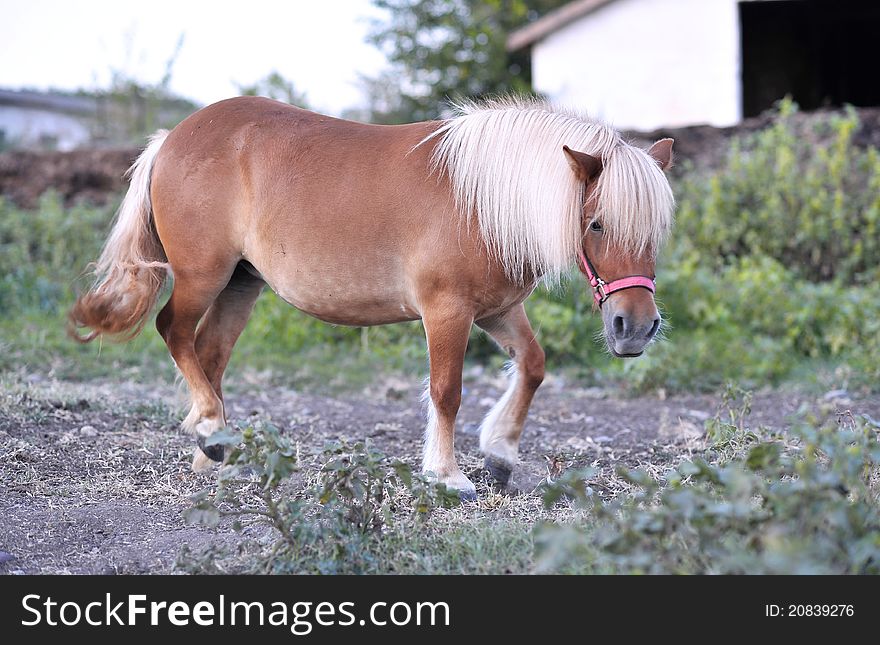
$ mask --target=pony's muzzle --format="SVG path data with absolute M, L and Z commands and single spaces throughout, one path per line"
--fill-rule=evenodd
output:
M 655 337 L 660 327 L 661 318 L 653 302 L 653 298 L 648 298 L 649 302 L 644 302 L 645 299 L 639 298 L 639 302 L 623 302 L 624 298 L 623 294 L 618 298 L 609 299 L 603 311 L 603 321 L 605 325 L 606 339 L 610 350 L 617 357 L 635 357 L 641 355 L 646 347 Z

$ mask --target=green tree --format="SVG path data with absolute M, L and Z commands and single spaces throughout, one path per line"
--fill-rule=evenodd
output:
M 424 120 L 438 117 L 450 98 L 472 98 L 508 92 L 529 92 L 531 87 L 530 66 L 527 52 L 507 53 L 506 42 L 508 34 L 566 2 L 562 0 L 373 0 L 375 5 L 388 13 L 389 21 L 374 23 L 368 39 L 386 54 L 392 66 L 391 73 L 365 82 L 373 119 L 380 121 Z M 388 89 L 396 84 L 396 95 Z

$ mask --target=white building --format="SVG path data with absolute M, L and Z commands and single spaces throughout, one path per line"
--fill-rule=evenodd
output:
M 880 105 L 880 85 L 876 71 L 877 55 L 873 44 L 880 26 L 880 2 L 856 2 L 849 0 L 827 3 L 810 0 L 575 0 L 512 34 L 507 41 L 510 52 L 530 48 L 533 90 L 555 101 L 578 107 L 621 128 L 640 130 L 696 124 L 728 126 L 771 107 L 774 102 L 788 94 L 806 109 L 832 104 Z
M 95 98 L 26 91 L 0 90 L 0 149 L 7 147 L 40 148 L 67 151 L 88 143 L 92 139 L 96 110 Z
M 157 96 L 153 93 L 134 87 L 124 91 L 120 91 L 77 95 L 65 93 L 24 90 L 0 89 L 0 150 L 11 148 L 67 151 L 82 147 L 96 147 L 140 145 L 145 135 L 161 127 L 170 128 L 197 109 L 196 105 L 185 99 L 172 96 Z

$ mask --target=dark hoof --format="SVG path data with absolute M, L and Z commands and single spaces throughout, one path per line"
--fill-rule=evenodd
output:
M 494 479 L 496 483 L 502 486 L 506 486 L 508 484 L 512 471 L 512 469 L 507 465 L 500 461 L 486 456 L 484 466 L 490 476 Z
M 477 501 L 478 497 L 476 491 L 459 491 L 459 497 L 462 502 L 470 502 Z
M 198 446 L 207 457 L 216 462 L 222 463 L 224 459 L 224 448 L 222 445 L 216 444 L 210 446 L 206 446 L 204 437 L 198 436 Z

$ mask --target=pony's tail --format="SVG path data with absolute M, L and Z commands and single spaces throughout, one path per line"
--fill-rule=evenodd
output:
M 126 340 L 134 337 L 142 330 L 153 308 L 170 270 L 165 253 L 155 229 L 150 198 L 151 171 L 158 153 L 168 133 L 161 129 L 150 138 L 147 146 L 126 174 L 130 179 L 130 186 L 117 213 L 115 223 L 98 260 L 91 267 L 96 279 L 90 290 L 80 296 L 70 310 L 68 331 L 74 339 L 86 343 L 104 334 Z M 91 329 L 89 333 L 80 336 L 79 328 Z

